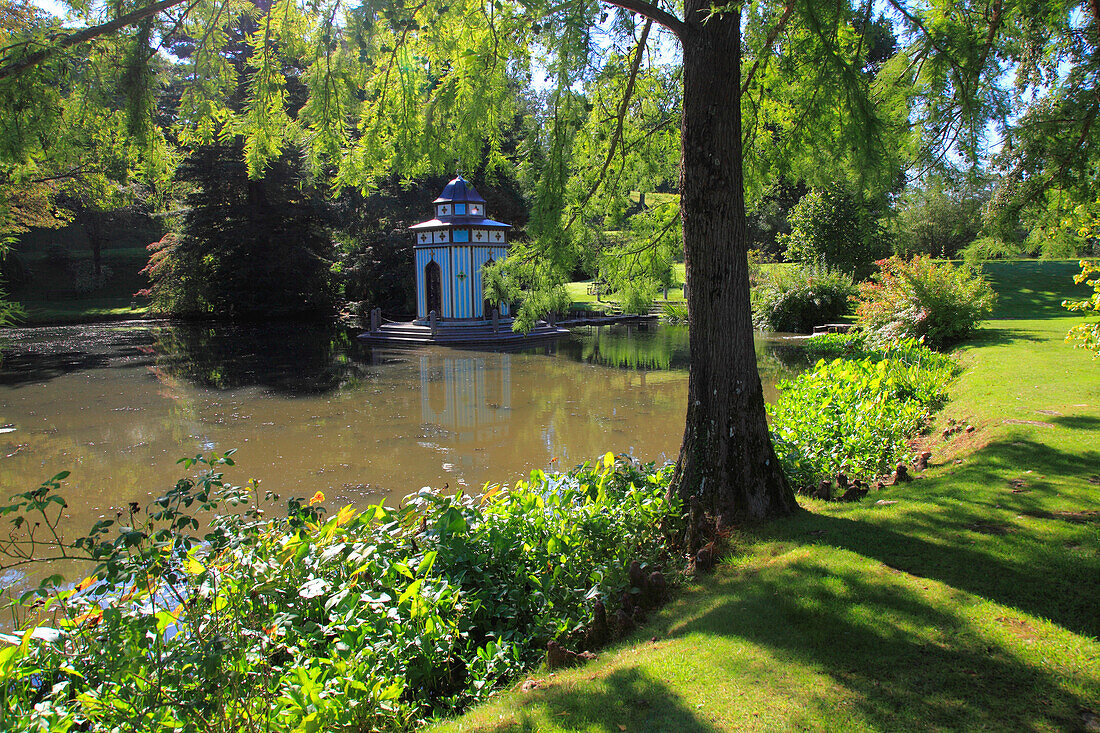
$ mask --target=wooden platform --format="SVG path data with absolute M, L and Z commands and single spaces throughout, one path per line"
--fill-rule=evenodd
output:
M 483 346 L 491 348 L 501 346 L 521 346 L 528 343 L 538 343 L 568 335 L 568 329 L 539 321 L 533 329 L 525 334 L 512 331 L 512 318 L 500 319 L 498 329 L 494 330 L 491 321 L 459 322 L 439 322 L 434 331 L 428 324 L 419 322 L 391 323 L 383 324 L 377 329 L 360 334 L 358 338 L 372 344 L 405 345 L 431 344 L 453 346 Z

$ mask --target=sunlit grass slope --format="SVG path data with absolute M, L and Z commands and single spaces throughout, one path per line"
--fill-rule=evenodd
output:
M 1041 266 L 1034 273 L 991 272 L 1002 293 L 1002 314 L 1018 318 L 991 322 L 977 341 L 958 353 L 966 369 L 927 443 L 933 455 L 931 468 L 910 485 L 873 492 L 859 505 L 803 501 L 804 513 L 739 536 L 718 573 L 693 584 L 649 625 L 590 664 L 552 675 L 544 672 L 438 730 L 449 731 L 959 730 L 1083 731 L 1100 711 L 1100 362 L 1062 342 L 1073 320 L 1049 304 L 1069 295 L 1069 281 Z M 941 437 L 949 419 L 976 428 Z M 1034 294 L 1005 292 L 1026 280 Z

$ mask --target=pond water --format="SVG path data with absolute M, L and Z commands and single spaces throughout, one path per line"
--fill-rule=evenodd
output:
M 429 348 L 398 350 L 364 346 L 347 334 L 314 324 L 238 327 L 138 322 L 10 330 L 2 335 L 3 360 L 0 377 L 0 500 L 34 487 L 61 470 L 72 471 L 63 492 L 71 507 L 65 524 L 76 533 L 134 500 L 143 505 L 185 475 L 177 459 L 236 447 L 235 466 L 226 471 L 227 479 L 240 484 L 251 478 L 285 497 L 325 492 L 329 507 L 393 501 L 423 486 L 477 491 L 487 482 L 512 482 L 535 468 L 568 468 L 612 450 L 656 462 L 675 459 L 681 439 L 687 395 L 687 328 L 664 325 L 584 327 L 554 344 L 512 354 Z M 767 398 L 774 398 L 774 382 L 803 367 L 797 352 L 778 339 L 759 338 L 757 348 Z

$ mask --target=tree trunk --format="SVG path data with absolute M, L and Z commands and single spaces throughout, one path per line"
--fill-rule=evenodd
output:
M 777 461 L 768 430 L 763 395 L 753 343 L 747 255 L 747 224 L 744 203 L 740 98 L 740 16 L 735 6 L 721 15 L 702 22 L 712 6 L 704 0 L 686 0 L 685 16 L 688 29 L 682 38 L 684 86 L 680 191 L 687 280 L 691 283 L 688 299 L 690 343 L 689 399 L 684 437 L 671 488 L 680 495 L 693 520 L 688 541 L 693 547 L 705 542 L 710 529 L 702 524 L 708 516 L 720 527 L 788 514 L 797 510 L 797 503 Z

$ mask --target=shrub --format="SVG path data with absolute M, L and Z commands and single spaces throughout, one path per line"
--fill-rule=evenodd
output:
M 859 354 L 865 354 L 866 338 L 861 331 L 852 331 L 847 333 L 830 333 L 816 334 L 801 343 L 802 349 L 806 354 L 822 359 L 833 359 L 845 356 L 853 356 Z
M 814 326 L 833 321 L 849 312 L 856 289 L 850 276 L 836 270 L 811 266 L 774 268 L 762 274 L 753 293 L 753 321 L 756 329 L 784 332 L 810 332 Z
M 627 282 L 619 294 L 620 301 L 623 313 L 630 314 L 648 314 L 657 295 L 658 287 L 656 282 L 648 278 L 635 278 Z
M 870 281 L 859 285 L 859 302 L 856 312 L 858 322 L 873 340 L 888 341 L 903 338 L 921 339 L 934 349 L 948 346 L 969 336 L 991 312 L 995 298 L 992 288 L 981 276 L 966 266 L 957 267 L 949 262 L 936 262 L 927 257 L 916 257 L 910 260 L 893 257 L 879 262 L 880 271 Z
M 891 248 L 888 236 L 877 215 L 869 206 L 839 186 L 816 189 L 805 195 L 789 214 L 790 233 L 778 236 L 786 249 L 786 259 L 835 268 L 860 280 L 873 270 L 871 263 L 888 254 Z
M 686 302 L 667 302 L 663 304 L 663 314 L 666 321 L 673 324 L 685 324 L 689 323 L 688 307 Z
M 1084 313 L 1087 319 L 1090 314 L 1100 314 L 1100 262 L 1093 262 L 1086 260 L 1080 260 L 1081 272 L 1074 276 L 1074 282 L 1078 284 L 1084 282 L 1094 290 L 1093 294 L 1088 298 L 1078 301 L 1064 300 L 1062 305 L 1072 311 Z M 1066 337 L 1066 342 L 1076 342 L 1075 347 L 1088 349 L 1094 352 L 1094 358 L 1100 357 L 1100 321 L 1090 321 L 1086 321 L 1070 329 Z
M 813 487 L 819 479 L 844 471 L 850 476 L 869 478 L 889 472 L 897 462 L 911 459 L 910 440 L 924 429 L 928 417 L 946 401 L 947 388 L 957 375 L 957 365 L 949 358 L 912 341 L 904 341 L 884 350 L 857 350 L 852 357 L 818 362 L 813 369 L 779 385 L 780 397 L 769 409 L 773 435 L 782 464 L 794 486 Z
M 466 705 L 542 659 L 548 639 L 570 646 L 600 641 L 592 622 L 596 599 L 619 599 L 630 586 L 628 571 L 632 560 L 652 568 L 672 564 L 665 535 L 678 530 L 675 508 L 664 499 L 671 470 L 640 466 L 608 456 L 601 463 L 558 476 L 536 472 L 513 488 L 486 487 L 485 497 L 444 496 L 424 488 L 397 508 L 373 506 L 360 513 L 348 506 L 327 518 L 320 492 L 309 503 L 291 499 L 282 518 L 268 518 L 260 508 L 257 488 L 227 486 L 217 470 L 231 458 L 189 460 L 205 467 L 197 479 L 182 480 L 143 515 L 134 504 L 116 523 L 106 519 L 75 543 L 54 542 L 52 551 L 91 560 L 97 568 L 87 580 L 66 591 L 55 577 L 21 599 L 33 620 L 0 651 L 0 728 L 17 731 L 110 730 L 173 731 L 407 730 L 431 715 Z M 58 494 L 62 473 L 1 510 L 12 519 L 13 543 L 4 542 L 9 556 L 43 549 L 29 539 L 33 521 L 54 528 L 65 503 Z

